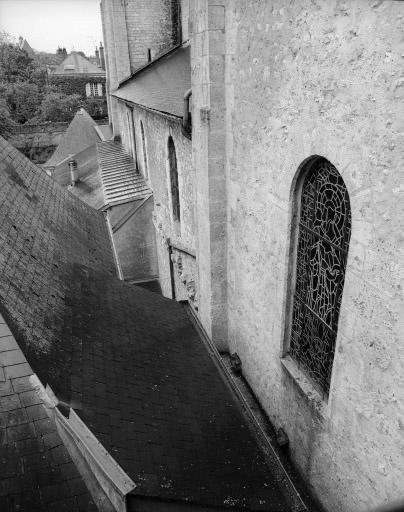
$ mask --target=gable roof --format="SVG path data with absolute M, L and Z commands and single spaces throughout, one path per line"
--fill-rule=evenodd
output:
M 84 108 L 80 108 L 78 112 L 75 115 L 56 150 L 49 160 L 43 165 L 44 168 L 51 167 L 58 165 L 67 158 L 78 153 L 101 140 L 99 134 L 95 128 L 97 125 L 91 116 L 86 112 Z
M 295 510 L 279 461 L 267 463 L 242 411 L 182 306 L 175 301 L 121 281 L 115 275 L 108 232 L 103 216 L 66 191 L 0 137 L 0 309 L 27 361 L 44 385 L 48 384 L 66 407 L 74 410 L 134 483 L 127 503 L 139 499 L 151 499 L 185 505 L 203 505 L 217 509 L 238 509 L 277 512 Z
M 173 115 L 177 117 L 182 117 L 183 113 L 183 97 L 186 91 L 191 88 L 190 46 L 178 48 L 167 53 L 148 65 L 134 73 L 131 78 L 123 82 L 112 95 L 119 99 L 122 99 L 155 110 Z
M 74 187 L 69 187 L 69 192 L 96 209 L 104 208 L 105 202 L 97 155 L 97 146 L 95 144 L 72 156 L 77 163 L 77 168 L 78 180 Z M 65 187 L 69 186 L 71 182 L 69 163 L 69 159 L 56 166 L 52 172 L 52 177 L 56 182 Z
M 152 194 L 152 190 L 148 186 L 143 176 L 136 171 L 134 160 L 127 154 L 119 143 L 111 141 L 97 143 L 98 159 L 101 176 L 104 195 L 106 205 L 110 206 L 136 200 L 144 199 Z
M 79 74 L 88 75 L 94 75 L 105 76 L 105 70 L 99 68 L 87 59 L 77 52 L 72 52 L 68 57 L 51 72 L 51 75 L 75 75 Z
M 24 51 L 31 57 L 32 57 L 35 55 L 34 51 L 29 44 L 25 38 L 20 37 L 19 44 L 19 48 Z

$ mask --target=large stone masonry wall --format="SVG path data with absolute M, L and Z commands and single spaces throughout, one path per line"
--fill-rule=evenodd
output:
M 136 159 L 139 170 L 148 180 L 149 184 L 153 191 L 154 205 L 153 219 L 156 230 L 156 240 L 160 282 L 163 294 L 168 297 L 172 296 L 170 273 L 170 258 L 167 243 L 168 238 L 172 243 L 192 252 L 195 250 L 194 182 L 195 178 L 192 163 L 191 141 L 182 135 L 181 128 L 181 120 L 160 115 L 138 107 L 133 107 L 134 131 L 136 142 Z M 177 260 L 179 251 L 174 251 L 173 264 L 176 275 L 176 298 L 194 300 L 190 295 L 195 296 L 193 288 L 197 288 L 196 279 L 196 265 L 195 258 L 182 254 L 181 261 Z M 179 179 L 181 223 L 176 223 L 173 219 L 171 205 L 168 160 L 168 138 L 171 134 L 175 145 Z M 121 122 L 124 127 L 122 140 L 126 150 L 130 152 L 130 136 L 127 123 Z M 145 162 L 140 124 L 141 120 L 144 128 L 146 150 L 147 172 L 145 168 Z M 127 119 L 127 105 L 120 103 L 122 120 Z
M 242 361 L 243 372 L 275 425 L 284 429 L 290 438 L 290 452 L 302 474 L 327 510 L 335 512 L 360 512 L 402 497 L 404 464 L 403 236 L 402 232 L 404 143 L 403 102 L 404 2 L 359 0 L 343 1 L 301 0 L 291 3 L 276 0 L 266 2 L 235 0 L 228 3 L 226 37 L 228 97 L 231 115 L 227 117 L 228 225 L 229 340 L 231 351 L 237 351 Z M 352 230 L 329 401 L 321 400 L 298 371 L 293 378 L 282 365 L 280 355 L 284 348 L 286 307 L 290 300 L 287 287 L 292 209 L 292 192 L 298 167 L 311 155 L 323 155 L 339 170 L 348 188 L 352 210 Z
M 125 12 L 131 68 L 132 72 L 144 65 L 148 63 L 148 49 L 150 49 L 152 59 L 169 49 L 177 42 L 173 36 L 176 29 L 173 24 L 176 20 L 174 13 L 178 8 L 177 3 L 170 0 L 126 0 L 125 5 Z
M 120 133 L 120 128 L 118 118 L 119 107 L 117 101 L 109 95 L 117 89 L 120 82 L 129 77 L 131 73 L 127 28 L 124 6 L 122 0 L 102 0 L 100 5 L 105 51 L 106 70 L 107 76 L 106 80 L 107 96 L 109 119 L 113 126 L 114 134 L 117 137 Z
M 226 204 L 227 200 L 225 159 L 226 149 L 225 123 L 226 109 L 225 59 L 226 7 L 227 2 L 223 0 L 197 0 L 192 3 L 191 18 L 192 100 L 193 136 L 193 155 L 196 172 L 196 191 L 195 199 L 197 215 L 197 254 L 200 290 L 200 300 L 199 317 L 205 329 L 219 350 L 228 350 L 227 317 L 227 282 L 226 265 L 227 251 L 226 228 Z

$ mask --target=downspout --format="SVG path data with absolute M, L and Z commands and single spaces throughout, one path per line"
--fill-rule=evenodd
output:
M 176 300 L 175 277 L 174 276 L 175 269 L 174 271 L 174 265 L 172 259 L 173 253 L 172 246 L 168 240 L 168 248 L 169 260 L 170 278 L 172 298 L 174 300 Z
M 190 99 L 190 98 L 192 94 L 192 89 L 190 89 L 185 92 L 183 99 L 183 108 L 182 129 L 182 133 L 189 138 L 191 138 L 192 129 L 189 109 Z

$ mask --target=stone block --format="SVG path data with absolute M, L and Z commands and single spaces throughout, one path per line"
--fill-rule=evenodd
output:
M 9 328 L 8 327 L 5 323 L 1 323 L 0 326 L 0 338 L 2 338 L 6 336 L 12 336 L 12 334 Z
M 208 30 L 223 30 L 225 27 L 225 10 L 224 6 L 218 5 L 210 5 L 208 8 Z
M 18 364 L 6 367 L 5 370 L 7 378 L 12 379 L 14 379 L 18 377 L 23 377 L 28 376 L 33 374 L 31 367 L 26 363 L 20 363 L 22 364 Z
M 13 336 L 6 336 L 0 338 L 0 353 L 4 351 L 12 350 L 16 350 L 20 348 L 19 347 Z
M 26 361 L 25 357 L 19 348 L 18 350 L 14 350 L 4 351 L 0 353 L 0 363 L 2 363 L 4 367 L 21 364 L 22 363 L 26 363 Z

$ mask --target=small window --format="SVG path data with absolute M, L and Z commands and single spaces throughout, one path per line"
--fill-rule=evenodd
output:
M 86 84 L 86 96 L 89 97 L 95 97 L 102 96 L 102 84 L 92 83 L 92 82 Z
M 304 169 L 299 195 L 300 203 L 298 217 L 295 271 L 295 284 L 290 341 L 290 355 L 323 393 L 328 395 L 331 378 L 340 309 L 351 230 L 351 216 L 349 196 L 344 181 L 335 167 L 324 158 L 318 157 L 311 160 Z
M 168 140 L 168 156 L 170 179 L 171 194 L 172 204 L 172 208 L 173 220 L 180 222 L 180 204 L 179 189 L 178 172 L 177 165 L 176 152 L 174 142 L 171 135 Z
M 148 178 L 148 166 L 147 159 L 146 142 L 144 130 L 143 123 L 141 120 L 140 122 L 141 136 L 142 142 L 143 162 L 143 174 L 146 179 Z

